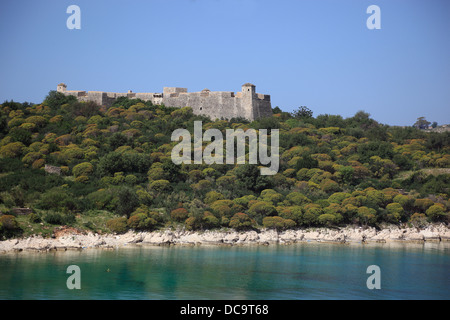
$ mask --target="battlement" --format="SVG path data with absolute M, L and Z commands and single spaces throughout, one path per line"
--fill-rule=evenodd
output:
M 125 93 L 121 93 L 97 91 L 90 91 L 68 90 L 64 83 L 60 83 L 57 87 L 57 91 L 67 95 L 75 96 L 80 101 L 93 101 L 102 106 L 110 107 L 117 98 L 124 97 L 140 99 L 144 101 L 151 101 L 154 105 L 159 105 L 163 104 L 172 107 L 191 107 L 194 114 L 208 116 L 212 119 L 228 119 L 241 117 L 251 121 L 258 118 L 271 116 L 272 112 L 270 99 L 270 95 L 256 93 L 254 85 L 249 83 L 243 84 L 240 92 L 224 91 L 212 91 L 205 89 L 199 92 L 188 92 L 188 88 L 172 87 L 164 87 L 162 93 L 134 93 L 130 90 Z

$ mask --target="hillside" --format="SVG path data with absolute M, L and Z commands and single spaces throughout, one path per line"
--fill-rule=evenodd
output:
M 321 115 L 314 117 L 303 109 L 293 114 L 282 112 L 277 106 L 272 117 L 250 122 L 240 119 L 214 121 L 194 114 L 190 108 L 177 109 L 135 100 L 120 99 L 109 109 L 94 104 L 78 102 L 75 98 L 52 91 L 41 104 L 6 102 L 1 105 L 0 123 L 0 233 L 2 238 L 33 234 L 52 235 L 56 226 L 65 225 L 97 232 L 125 232 L 130 229 L 147 231 L 169 226 L 183 226 L 191 230 L 199 230 L 230 227 L 240 230 L 262 227 L 284 229 L 314 226 L 334 227 L 347 225 L 376 226 L 386 223 L 420 226 L 430 222 L 448 222 L 450 203 L 450 132 L 429 133 L 413 128 L 391 127 L 377 123 L 367 113 L 359 112 L 347 120 L 337 115 Z M 175 164 L 171 161 L 171 149 L 178 143 L 170 141 L 174 129 L 185 128 L 193 133 L 194 121 L 203 121 L 203 129 L 216 128 L 224 133 L 226 129 L 280 129 L 280 168 L 275 176 L 261 176 L 257 165 Z

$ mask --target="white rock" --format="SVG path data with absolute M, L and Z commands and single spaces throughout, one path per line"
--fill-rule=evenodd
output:
M 262 243 L 269 242 L 277 242 L 278 240 L 278 234 L 276 230 L 262 230 L 260 234 L 259 235 L 259 242 L 264 242 Z

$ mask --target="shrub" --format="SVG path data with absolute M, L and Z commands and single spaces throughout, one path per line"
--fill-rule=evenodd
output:
M 207 204 L 210 204 L 218 200 L 223 200 L 224 198 L 224 197 L 221 193 L 214 191 L 209 191 L 205 196 L 204 202 Z
M 288 207 L 277 207 L 278 213 L 279 211 L 279 216 L 280 216 L 285 219 L 290 219 L 296 222 L 297 225 L 301 225 L 303 221 L 303 212 L 302 207 L 298 206 L 290 206 Z
M 300 205 L 300 206 L 311 202 L 311 200 L 306 197 L 306 196 L 299 192 L 292 192 L 286 196 L 286 202 L 291 205 Z
M 124 217 L 120 217 L 118 218 L 112 219 L 107 221 L 106 224 L 107 228 L 110 229 L 111 232 L 121 234 L 121 233 L 125 233 L 127 230 L 127 219 Z
M 127 221 L 127 226 L 130 228 L 137 230 L 150 230 L 154 228 L 158 223 L 149 213 L 144 211 L 140 211 L 132 215 Z
M 169 181 L 167 180 L 158 180 L 151 182 L 149 186 L 149 189 L 156 192 L 162 192 L 171 190 L 171 186 Z
M 147 171 L 148 179 L 151 181 L 159 180 L 164 179 L 166 175 L 165 176 L 164 169 L 161 167 L 156 167 L 149 169 L 148 173 Z M 159 163 L 158 161 L 157 163 Z
M 237 180 L 237 184 L 242 187 L 248 190 L 253 190 L 251 191 L 259 192 L 265 189 L 271 188 L 272 184 L 272 180 L 268 176 L 260 175 L 260 170 L 257 165 L 248 164 L 244 164 L 236 167 L 235 172 Z M 230 188 L 230 186 L 227 187 Z
M 266 189 L 261 192 L 260 197 L 263 201 L 265 201 L 273 203 L 275 205 L 279 202 L 283 200 L 283 195 L 279 193 L 272 189 Z
M 13 215 L 2 215 L 4 216 L 0 216 L 0 222 L 2 225 L 3 230 L 14 230 L 19 228 L 19 225 L 16 219 Z
M 103 210 L 103 209 L 107 210 L 112 211 L 115 209 L 115 205 L 113 203 L 114 195 L 112 191 L 108 189 L 101 189 L 90 193 L 87 197 L 87 198 L 94 207 L 99 210 Z
M 336 192 L 340 190 L 339 184 L 334 181 L 330 179 L 326 179 L 322 181 L 320 185 L 322 190 L 327 193 Z
M 432 222 L 444 221 L 448 218 L 449 214 L 445 212 L 444 206 L 441 204 L 435 204 L 431 206 L 426 210 L 426 216 L 430 218 Z
M 239 231 L 251 229 L 255 223 L 256 222 L 247 215 L 248 214 L 242 213 L 235 213 L 231 219 L 230 218 L 229 226 Z
M 32 164 L 32 168 L 34 169 L 37 169 L 42 168 L 45 164 L 45 160 L 43 159 L 39 159 L 35 160 Z
M 0 216 L 0 235 L 2 235 L 7 238 L 11 237 L 16 235 L 22 231 L 15 217 L 11 215 L 2 215 L 4 216 Z
M 118 215 L 126 215 L 128 218 L 130 215 L 136 208 L 139 204 L 139 200 L 137 195 L 136 194 L 133 189 L 129 188 L 123 188 L 119 190 L 118 195 L 118 203 L 116 211 Z
M 38 223 L 42 221 L 41 220 L 40 216 L 33 212 L 29 214 L 28 213 L 28 218 L 30 222 L 34 223 Z
M 414 213 L 410 218 L 409 222 L 414 226 L 420 228 L 426 226 L 427 223 L 427 219 L 425 214 L 418 213 Z
M 7 158 L 13 158 L 18 156 L 21 155 L 25 147 L 24 143 L 18 142 L 13 142 L 8 144 L 1 147 L 0 148 L 0 157 Z
M 249 215 L 254 219 L 255 219 L 259 222 L 265 217 L 275 215 L 277 212 L 275 208 L 272 204 L 265 202 L 261 201 L 257 201 L 251 205 L 248 210 Z
M 305 155 L 297 161 L 296 165 L 296 169 L 297 171 L 304 168 L 308 169 L 317 168 L 319 163 L 318 162 L 315 158 L 314 160 L 310 155 Z
M 22 162 L 27 165 L 29 165 L 33 163 L 35 161 L 41 158 L 42 157 L 41 153 L 37 152 L 29 152 L 22 158 Z
M 72 195 L 65 190 L 66 189 L 59 187 L 61 188 L 54 188 L 48 191 L 42 195 L 40 200 L 38 204 L 40 208 L 47 210 L 52 210 L 50 209 L 59 210 L 74 210 L 76 206 Z
M 127 183 L 129 185 L 135 185 L 137 182 L 137 177 L 135 175 L 131 174 L 125 176 L 125 183 Z
M 88 176 L 93 172 L 94 168 L 92 164 L 88 162 L 84 162 L 74 166 L 74 168 L 72 170 L 73 175 L 76 177 L 84 176 Z
M 376 210 L 374 209 L 363 206 L 364 207 L 359 207 L 357 210 L 357 217 L 358 217 L 361 224 L 366 225 L 374 225 L 376 222 L 377 221 Z
M 263 220 L 263 226 L 266 228 L 279 230 L 283 230 L 295 227 L 296 223 L 293 220 L 289 219 L 285 219 L 281 217 L 277 216 L 274 216 L 270 217 L 265 217 Z
M 216 181 L 217 186 L 218 186 L 225 189 L 229 189 L 235 184 L 236 180 L 236 176 L 232 175 L 224 175 L 226 176 L 219 177 Z
M 185 221 L 188 217 L 188 211 L 184 208 L 177 208 L 179 209 L 172 210 L 170 214 L 172 220 L 179 222 Z
M 410 197 L 405 195 L 399 194 L 393 198 L 393 202 L 395 203 L 399 203 L 403 208 L 407 208 L 412 207 L 412 206 L 414 202 L 413 198 Z
M 189 230 L 196 230 L 200 228 L 200 222 L 194 217 L 190 217 L 185 221 L 186 229 Z
M 321 215 L 318 218 L 318 222 L 322 225 L 327 226 L 325 227 L 330 227 L 337 224 L 339 222 L 339 218 L 338 216 L 333 214 L 326 213 Z
M 211 209 L 221 217 L 227 217 L 229 218 L 241 208 L 240 206 L 235 204 L 233 201 L 229 200 L 217 200 L 210 205 Z
M 87 183 L 89 181 L 89 177 L 84 175 L 82 175 L 75 178 L 76 183 L 77 182 L 82 183 Z
M 208 180 L 201 180 L 197 183 L 195 183 L 191 185 L 191 188 L 196 191 L 200 191 L 199 192 L 211 189 L 212 185 L 212 182 Z
M 210 212 L 206 211 L 205 210 L 203 220 L 202 218 L 203 226 L 208 229 L 219 227 L 220 223 L 219 219 Z
M 425 211 L 435 203 L 430 199 L 416 199 L 414 203 L 414 207 L 422 211 L 423 212 L 427 212 Z
M 191 170 L 188 174 L 189 179 L 193 182 L 197 182 L 203 179 L 204 177 L 202 171 L 195 169 L 196 170 Z
M 76 220 L 75 215 L 74 215 L 70 213 L 63 213 L 51 211 L 48 211 L 44 217 L 44 221 L 50 224 L 59 225 L 68 225 L 73 224 Z
M 321 206 L 317 204 L 308 204 L 304 206 L 304 213 L 302 219 L 302 224 L 308 226 L 314 225 L 317 223 L 319 215 L 323 214 L 323 210 Z
M 348 198 L 351 198 L 351 194 L 342 192 L 336 192 L 338 193 L 333 193 L 328 199 L 329 202 L 331 203 L 335 203 L 342 204 L 343 201 Z
M 391 203 L 387 205 L 386 208 L 388 212 L 388 218 L 391 222 L 396 223 L 400 222 L 404 214 L 404 210 L 402 206 L 398 203 Z
M 242 197 L 234 199 L 233 198 L 233 202 L 244 207 L 248 207 L 250 201 L 258 199 L 253 195 L 247 195 Z

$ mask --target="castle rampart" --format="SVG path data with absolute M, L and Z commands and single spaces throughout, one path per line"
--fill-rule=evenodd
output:
M 192 108 L 194 114 L 207 116 L 213 119 L 228 119 L 241 117 L 251 121 L 263 117 L 271 116 L 272 112 L 270 99 L 270 95 L 256 93 L 254 85 L 247 83 L 242 86 L 241 91 L 236 93 L 227 91 L 212 91 L 205 89 L 199 92 L 188 92 L 187 88 L 171 87 L 164 87 L 162 93 L 133 93 L 131 90 L 126 93 L 120 93 L 96 91 L 83 91 L 65 90 L 68 88 L 63 82 L 57 86 L 57 91 L 67 95 L 73 95 L 80 101 L 93 101 L 100 105 L 110 107 L 118 97 L 136 98 L 145 101 L 150 101 L 154 104 L 158 105 L 162 104 L 172 107 L 184 107 L 188 106 Z

